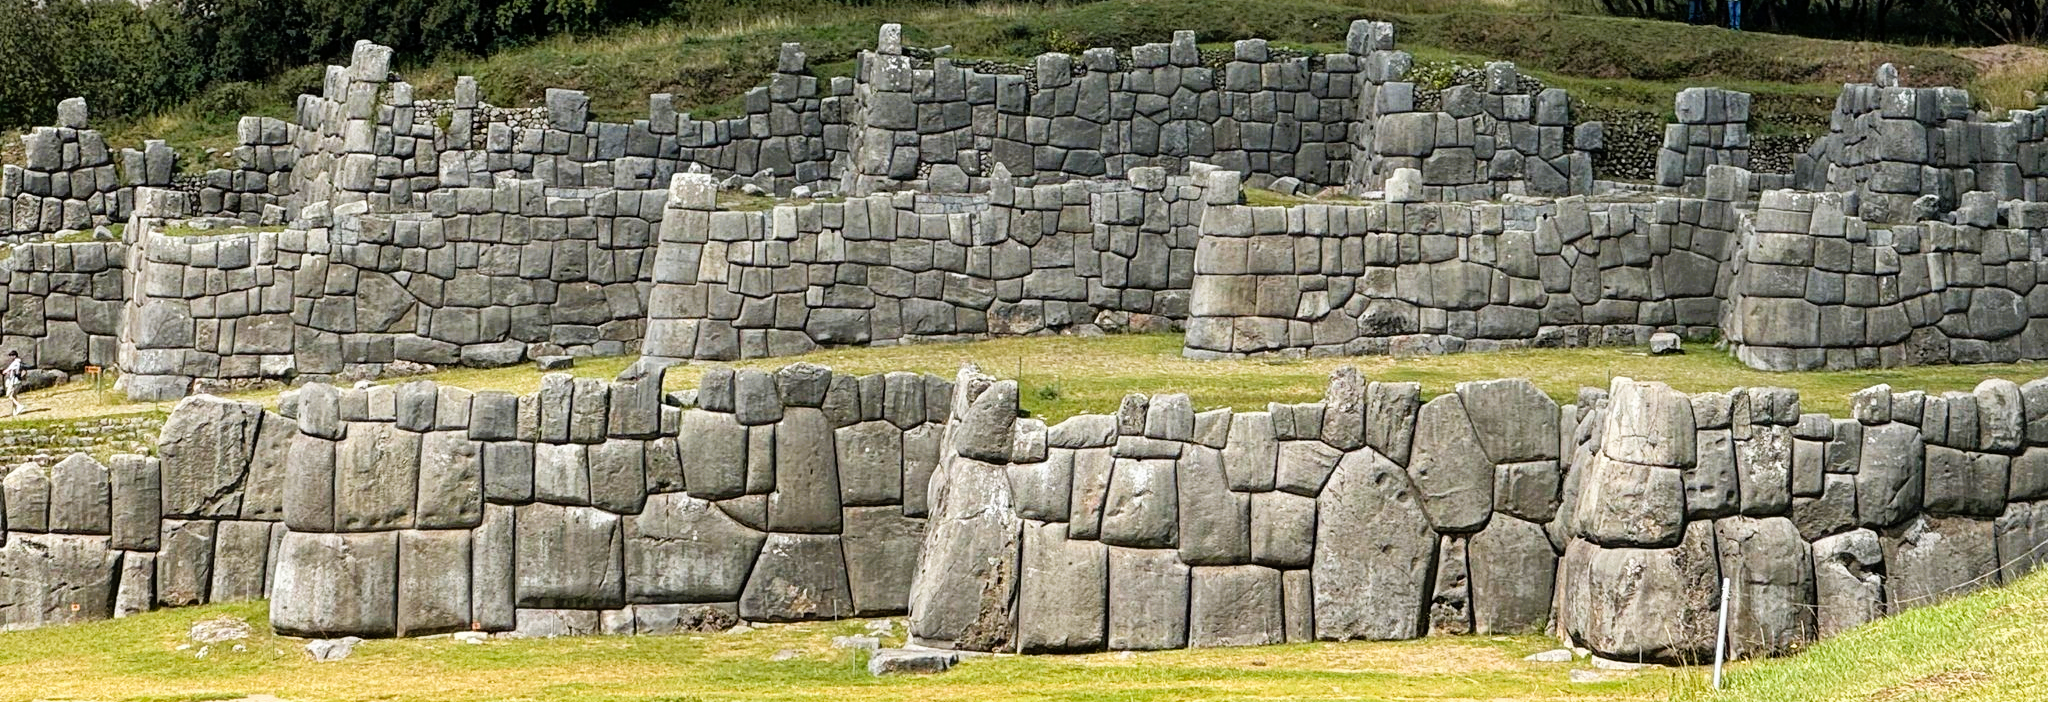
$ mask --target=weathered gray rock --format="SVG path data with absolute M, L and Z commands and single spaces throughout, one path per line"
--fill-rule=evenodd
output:
M 398 636 L 419 636 L 468 629 L 473 620 L 471 606 L 471 534 L 465 530 L 399 532 L 397 556 L 398 564 L 396 631 Z
M 1422 635 L 1429 598 L 1430 566 L 1435 560 L 1438 540 L 1403 469 L 1372 450 L 1349 453 L 1336 469 L 1318 500 L 1313 577 L 1316 638 L 1326 640 L 1400 640 Z
M 418 487 L 421 434 L 396 430 L 390 423 L 360 422 L 349 425 L 346 438 L 337 445 L 334 482 L 335 529 L 345 531 L 367 531 L 411 528 L 415 521 L 415 503 Z M 169 495 L 176 487 L 166 481 L 165 492 Z
M 876 676 L 907 674 L 935 674 L 947 671 L 961 659 L 961 654 L 956 651 L 921 649 L 880 649 L 868 658 L 867 667 L 870 674 Z
M 1112 469 L 1101 521 L 1101 540 L 1110 545 L 1160 549 L 1177 547 L 1179 539 L 1178 489 L 1176 485 L 1176 461 L 1169 459 L 1138 459 L 1116 458 Z
M 469 439 L 464 431 L 437 431 L 424 434 L 419 442 L 421 451 L 416 524 L 423 529 L 452 529 L 473 528 L 481 522 L 483 498 L 483 464 L 479 444 Z
M 1540 460 L 1499 465 L 1495 467 L 1494 504 L 1495 511 L 1539 523 L 1548 522 L 1558 511 L 1562 478 L 1557 459 Z
M 20 532 L 47 532 L 49 524 L 51 489 L 48 471 L 39 465 L 27 463 L 16 466 L 7 473 L 4 482 L 4 505 L 6 517 L 3 524 L 10 530 Z
M 1722 576 L 1731 580 L 1728 655 L 1739 658 L 1756 658 L 1777 655 L 1799 648 L 1814 640 L 1816 628 L 1814 593 L 1815 583 L 1809 547 L 1790 520 L 1782 517 L 1765 518 L 1731 517 L 1715 522 Z
M 1006 471 L 1019 516 L 1026 519 L 1056 522 L 1066 522 L 1070 513 L 1072 498 L 1073 469 L 1076 451 L 1069 449 L 1051 449 L 1046 461 L 1006 466 Z
M 1194 647 L 1266 645 L 1285 641 L 1283 591 L 1281 571 L 1256 565 L 1198 567 L 1192 568 L 1189 604 L 1188 645 Z
M 961 383 L 962 404 L 955 408 L 959 415 L 951 432 L 955 452 L 964 457 L 986 462 L 1000 464 L 1009 462 L 1012 443 L 1012 428 L 1016 420 L 1018 403 L 1018 391 L 1015 381 L 994 381 L 982 383 Z M 974 392 L 976 385 L 982 385 L 980 392 Z
M 1861 465 L 1856 475 L 1858 519 L 1862 527 L 1881 528 L 1899 524 L 1917 513 L 1921 508 L 1923 489 L 1923 447 L 1920 431 L 1913 426 L 1901 423 L 1887 423 L 1865 427 L 1861 452 Z
M 902 500 L 903 450 L 903 432 L 889 422 L 876 420 L 835 429 L 839 484 L 841 501 L 848 506 L 899 504 Z
M 1251 494 L 1251 561 L 1258 564 L 1284 568 L 1304 568 L 1312 566 L 1316 534 L 1317 499 L 1286 493 L 1270 492 Z
M 1487 381 L 1470 381 L 1457 384 L 1457 394 L 1486 457 L 1496 465 L 1559 458 L 1558 405 L 1526 379 L 1513 378 Z M 1429 408 L 1425 404 L 1424 411 L 1426 417 Z
M 624 519 L 624 574 L 627 600 L 638 603 L 697 602 L 737 602 L 767 536 L 737 523 L 711 503 L 688 495 L 670 493 L 650 496 L 642 512 Z
M 614 438 L 603 443 L 590 445 L 587 451 L 590 504 L 617 514 L 632 514 L 640 512 L 646 496 L 646 466 L 647 441 L 636 439 Z
M 531 501 L 534 496 L 535 459 L 535 444 L 515 441 L 493 441 L 481 445 L 481 462 L 483 473 L 483 496 L 486 501 L 501 504 L 517 504 Z
M 1105 545 L 1095 541 L 1069 540 L 1065 526 L 1057 523 L 1025 522 L 1018 599 L 1017 646 L 1022 653 L 1097 650 L 1106 644 L 1108 557 Z
M 1927 512 L 1986 517 L 1996 516 L 2004 511 L 2009 477 L 2007 467 L 2009 459 L 2001 455 L 1962 451 L 1938 445 L 1929 445 L 1925 448 L 1923 507 Z
M 1598 655 L 1612 660 L 1673 663 L 1709 660 L 1713 652 L 1718 610 L 1719 567 L 1714 546 L 1714 524 L 1697 520 L 1687 526 L 1684 538 L 1677 547 L 1660 549 L 1604 548 L 1587 541 L 1573 541 L 1567 548 L 1561 568 L 1558 620 L 1567 637 Z
M 50 498 L 48 531 L 52 533 L 109 535 L 111 526 L 111 501 L 109 479 L 106 467 L 85 453 L 73 453 L 49 470 Z
M 1274 490 L 1278 449 L 1270 414 L 1262 412 L 1236 413 L 1232 418 L 1222 461 L 1232 490 L 1243 492 Z
M 1366 445 L 1367 384 L 1355 367 L 1346 366 L 1333 371 L 1324 398 L 1324 411 L 1320 435 L 1323 442 L 1341 451 L 1355 450 Z
M 925 530 L 925 520 L 903 516 L 899 508 L 888 506 L 847 508 L 841 543 L 844 553 L 854 616 L 876 616 L 900 613 L 907 610 L 912 577 L 915 573 Z
M 1789 510 L 1792 496 L 1793 454 L 1794 440 L 1788 428 L 1780 426 L 1758 426 L 1751 428 L 1750 437 L 1736 441 L 1736 453 L 1742 514 L 1755 517 L 1785 515 Z
M 536 503 L 516 508 L 516 594 L 519 607 L 595 609 L 619 607 L 625 603 L 620 517 L 596 508 Z
M 488 503 L 484 509 L 484 517 L 480 526 L 471 532 L 471 565 L 470 598 L 473 623 L 479 631 L 509 631 L 517 627 L 516 589 L 516 507 Z
M 1824 486 L 1820 496 L 1795 498 L 1790 516 L 1804 539 L 1811 541 L 1854 528 L 1857 522 L 1856 509 L 1855 479 L 1853 475 L 1829 474 L 1823 477 Z
M 1741 509 L 1741 498 L 1739 474 L 1732 432 L 1727 429 L 1704 429 L 1696 433 L 1695 464 L 1682 472 L 1686 519 L 1710 519 L 1733 515 Z
M 1595 457 L 1579 487 L 1578 500 L 1572 516 L 1580 526 L 1580 536 L 1607 547 L 1667 548 L 1678 544 L 1685 531 L 1682 474 L 1678 469 L 1645 465 L 1615 460 L 1603 454 Z
M 181 400 L 166 420 L 158 441 L 166 517 L 237 517 L 241 511 L 242 486 L 264 414 L 260 405 L 236 402 L 206 395 L 194 395 Z
M 1884 599 L 1883 549 L 1878 534 L 1867 529 L 1859 529 L 1812 541 L 1811 556 L 1815 573 L 1816 635 L 1822 638 L 1831 637 L 1882 616 L 1885 610 Z
M 1250 496 L 1229 491 L 1221 450 L 1192 445 L 1178 463 L 1175 483 L 1178 491 L 1179 547 L 1182 562 L 1192 565 L 1231 565 L 1247 563 L 1252 558 Z M 1313 501 L 1302 498 L 1312 506 Z
M 590 501 L 590 481 L 587 445 L 568 443 L 542 443 L 534 445 L 534 500 L 565 505 L 588 505 Z
M 289 527 L 297 530 L 322 532 L 335 530 L 335 481 L 338 443 L 303 433 L 294 438 L 286 467 L 287 477 L 283 498 L 284 520 Z
M 2048 448 L 2038 447 L 2029 447 L 2011 460 L 2009 470 L 2009 478 L 2007 490 L 2007 499 L 2015 502 L 2040 500 L 2048 497 Z
M 1456 394 L 1446 394 L 1433 399 L 1422 406 L 1417 416 L 1412 454 L 1407 469 L 1433 527 L 1440 533 L 1468 533 L 1483 528 L 1493 510 L 1494 465 L 1482 451 L 1479 437 L 1468 418 L 1463 400 Z M 1506 452 L 1522 450 L 1503 448 Z
M 1973 394 L 1979 411 L 1977 446 L 1983 450 L 2005 453 L 2018 451 L 2027 439 L 2026 410 L 2020 386 L 2012 381 L 1994 378 L 1985 380 L 1975 387 Z
M 217 522 L 210 520 L 167 520 L 162 521 L 161 546 L 157 577 L 158 604 L 164 606 L 189 606 L 205 603 L 212 583 Z
M 932 478 L 930 514 L 925 543 L 910 597 L 910 633 L 914 640 L 946 643 L 967 650 L 998 650 L 1015 642 L 1013 619 L 1022 523 L 1015 515 L 1003 468 L 969 459 L 952 459 L 942 464 Z
M 835 465 L 837 453 L 832 426 L 821 410 L 807 407 L 792 407 L 787 410 L 775 433 L 775 491 L 769 495 L 768 520 L 772 531 L 800 533 L 837 533 L 842 525 L 840 497 L 839 472 Z
M 1694 424 L 1690 398 L 1662 383 L 1652 382 L 1637 382 L 1627 378 L 1615 378 L 1610 388 L 1602 452 L 1612 458 L 1640 465 L 1675 468 L 1683 468 L 1694 464 Z
M 132 454 L 121 454 L 111 457 L 108 473 L 109 482 L 111 547 L 118 550 L 139 551 L 154 551 L 159 546 L 161 506 L 159 475 L 156 459 Z
M 16 534 L 10 536 L 4 546 L 0 546 L 0 603 L 0 628 L 12 630 L 113 618 L 117 594 L 117 577 L 121 570 L 122 553 L 109 549 L 109 537 L 50 534 Z
M 740 617 L 752 621 L 788 621 L 843 618 L 852 616 L 854 609 L 848 583 L 845 558 L 837 535 L 773 533 L 768 536 L 739 600 Z
M 1419 383 L 1393 383 L 1373 382 L 1367 388 L 1367 446 L 1397 464 L 1404 464 L 1408 462 L 1416 419 L 1416 413 L 1421 405 Z
M 112 616 L 120 618 L 150 611 L 155 606 L 155 594 L 156 552 L 128 551 L 121 554 L 119 578 Z
M 1189 568 L 1180 562 L 1173 550 L 1110 547 L 1108 558 L 1108 610 L 1107 633 L 1108 647 L 1115 650 L 1158 650 L 1184 647 L 1188 644 Z
M 1466 546 L 1469 566 L 1473 632 L 1481 635 L 1538 633 L 1549 621 L 1558 557 L 1541 525 L 1504 515 L 1496 515 L 1483 530 L 1471 536 Z
M 1884 532 L 1884 557 L 1887 612 L 1895 613 L 1932 604 L 1982 588 L 1997 585 L 1998 560 L 1993 522 L 1962 517 L 1938 517 L 1916 516 L 1900 526 Z
M 278 634 L 311 638 L 352 635 L 378 637 L 396 634 L 397 534 L 393 532 L 346 534 L 326 534 L 286 531 L 281 545 L 271 602 L 270 622 Z
M 727 499 L 745 494 L 747 457 L 747 428 L 736 421 L 731 414 L 692 409 L 682 412 L 678 440 L 679 444 L 686 447 L 681 456 L 685 485 L 692 496 L 707 500 Z
M 272 536 L 271 522 L 223 521 L 217 524 L 214 533 L 214 548 L 207 601 L 220 602 L 259 599 L 266 595 L 266 580 Z
M 1280 441 L 1274 487 L 1299 495 L 1313 497 L 1321 491 L 1331 472 L 1342 457 L 1342 452 L 1318 440 Z
M 1467 635 L 1473 632 L 1472 594 L 1470 584 L 1470 570 L 1466 545 L 1469 537 L 1465 535 L 1444 535 L 1440 539 L 1436 562 L 1433 568 L 1433 579 L 1428 616 L 1428 636 Z

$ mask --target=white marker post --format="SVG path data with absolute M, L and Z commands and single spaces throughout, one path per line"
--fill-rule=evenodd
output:
M 1721 581 L 1721 591 L 1719 617 L 1713 678 L 1713 689 L 1718 690 L 1722 689 L 1722 670 L 1726 647 L 1729 610 L 1728 604 L 1731 586 L 1731 579 L 1724 577 Z

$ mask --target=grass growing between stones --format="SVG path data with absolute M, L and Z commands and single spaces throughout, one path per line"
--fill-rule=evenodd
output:
M 2023 382 L 2048 374 L 2048 364 L 2030 363 L 1803 373 L 1774 373 L 1749 369 L 1727 354 L 1696 343 L 1686 355 L 1651 357 L 1639 348 L 1545 349 L 1423 357 L 1368 356 L 1293 360 L 1269 359 L 1198 361 L 1182 358 L 1180 334 L 1143 334 L 1085 338 L 1068 336 L 1008 338 L 974 342 L 824 350 L 801 356 L 752 360 L 731 364 L 693 363 L 670 368 L 665 382 L 672 389 L 692 388 L 704 370 L 721 365 L 772 370 L 801 360 L 859 374 L 903 370 L 951 377 L 962 363 L 972 362 L 996 377 L 1019 380 L 1024 409 L 1051 422 L 1082 413 L 1114 412 L 1124 394 L 1133 393 L 1189 393 L 1198 408 L 1264 409 L 1268 402 L 1303 402 L 1321 399 L 1331 371 L 1342 366 L 1357 366 L 1369 380 L 1421 383 L 1426 396 L 1451 391 L 1458 382 L 1524 376 L 1561 403 L 1573 401 L 1580 387 L 1606 388 L 1615 376 L 1662 381 L 1689 393 L 1777 385 L 1802 391 L 1802 410 L 1846 417 L 1851 393 L 1884 382 L 1901 390 L 1968 391 L 1987 378 L 1998 377 Z M 529 392 L 538 389 L 540 373 L 528 365 L 501 369 L 448 371 L 427 377 L 464 387 Z M 629 358 L 581 359 L 572 371 L 579 376 L 612 378 L 630 362 Z
M 2039 572 L 2007 587 L 1990 589 L 1962 598 L 1881 620 L 1820 643 L 1797 657 L 1739 664 L 1730 670 L 1727 691 L 1694 690 L 1678 699 L 1702 702 L 1761 702 L 1782 700 L 1898 702 L 2041 700 L 2048 695 L 2048 572 Z
M 1388 643 L 1302 644 L 1257 648 L 974 659 L 938 677 L 869 677 L 855 653 L 830 647 L 831 636 L 863 632 L 859 621 L 766 626 L 751 633 L 494 641 L 472 646 L 448 638 L 369 641 L 342 662 L 312 663 L 303 652 L 303 641 L 270 635 L 263 602 L 162 611 L 121 620 L 0 634 L 0 699 L 213 700 L 267 694 L 292 702 L 347 700 L 463 702 L 473 700 L 625 701 L 630 700 L 1112 700 L 1281 699 L 1460 700 L 1663 700 L 1697 680 L 1700 671 L 1654 671 L 1609 683 L 1567 683 L 1568 665 L 1527 663 L 1520 657 L 1554 646 L 1543 637 L 1462 637 Z M 222 615 L 244 618 L 254 625 L 250 639 L 210 646 L 204 657 L 185 637 L 193 622 Z M 900 619 L 886 644 L 900 643 Z M 770 660 L 784 650 L 797 652 L 792 660 Z

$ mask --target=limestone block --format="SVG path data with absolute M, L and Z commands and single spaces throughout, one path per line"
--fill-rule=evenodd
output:
M 1457 394 L 1486 457 L 1496 464 L 1503 464 L 1559 458 L 1557 404 L 1526 379 L 1514 378 L 1488 381 L 1470 381 L 1457 384 Z
M 117 594 L 117 574 L 122 571 L 122 553 L 108 548 L 109 537 L 49 534 L 15 534 L 0 549 L 0 599 L 9 605 L 0 609 L 0 628 L 15 630 L 50 625 L 80 623 L 113 617 Z
M 1108 604 L 1107 637 L 1108 647 L 1114 650 L 1159 650 L 1185 647 L 1188 643 L 1189 585 L 1189 567 L 1180 563 L 1172 550 L 1110 547 L 1108 559 Z
M 925 550 L 921 553 L 910 597 L 910 633 L 914 640 L 943 642 L 965 650 L 995 650 L 1015 641 L 1013 601 L 1018 575 L 1022 521 L 1014 515 L 1006 477 L 1001 467 L 968 459 L 948 459 L 933 476 Z
M 841 503 L 850 506 L 864 506 L 898 504 L 902 501 L 903 431 L 892 424 L 877 420 L 834 429 Z
M 1816 636 L 1827 638 L 1873 620 L 1883 615 L 1885 586 L 1882 545 L 1877 534 L 1867 529 L 1859 529 L 1812 541 L 1811 556 L 1815 572 L 1816 620 Z
M 567 505 L 586 505 L 590 503 L 590 479 L 588 471 L 587 446 L 580 444 L 541 443 L 534 446 L 534 500 Z
M 1723 577 L 1733 581 L 1729 601 L 1729 656 L 1740 658 L 1757 658 L 1785 653 L 1814 641 L 1816 627 L 1814 593 L 1815 583 L 1809 547 L 1790 520 L 1779 516 L 1760 519 L 1740 516 L 1718 520 L 1715 527 Z
M 838 535 L 769 533 L 739 600 L 739 611 L 742 618 L 755 621 L 789 621 L 845 618 L 853 615 L 854 609 L 848 583 L 846 563 Z
M 206 603 L 212 582 L 217 522 L 209 520 L 184 521 L 167 519 L 162 522 L 161 546 L 157 577 L 158 604 L 162 606 L 187 606 Z
M 109 472 L 111 548 L 132 551 L 154 551 L 158 546 L 160 537 L 161 497 L 157 459 L 131 454 L 112 456 Z
M 173 517 L 234 517 L 239 515 L 243 493 L 239 488 L 245 476 L 264 412 L 259 405 L 240 403 L 206 395 L 194 395 L 181 400 L 165 422 L 157 444 L 161 465 L 165 515 Z
M 677 442 L 684 448 L 681 454 L 685 485 L 692 496 L 708 500 L 728 499 L 746 493 L 747 429 L 729 414 L 692 409 L 683 411 Z
M 1579 524 L 1580 535 L 1602 546 L 1615 547 L 1665 548 L 1677 545 L 1685 531 L 1682 474 L 1678 469 L 1645 465 L 1616 460 L 1604 455 L 1595 456 L 1580 484 L 1573 517 Z
M 259 599 L 266 594 L 272 530 L 270 522 L 246 521 L 222 521 L 214 529 L 214 549 L 207 602 L 220 602 Z
M 1231 565 L 1249 562 L 1252 557 L 1250 503 L 1248 494 L 1230 492 L 1221 450 L 1196 445 L 1189 448 L 1177 465 L 1175 483 L 1179 516 L 1179 554 L 1182 562 L 1192 565 Z M 1301 498 L 1312 505 L 1312 500 Z
M 1318 500 L 1313 575 L 1316 638 L 1324 640 L 1389 640 L 1415 638 L 1423 633 L 1425 603 L 1429 600 L 1429 568 L 1435 560 L 1438 541 L 1422 508 L 1420 498 L 1401 467 L 1372 451 L 1350 453 L 1340 462 Z
M 1176 461 L 1169 459 L 1140 459 L 1116 458 L 1111 472 L 1101 520 L 1101 540 L 1111 545 L 1163 549 L 1177 547 L 1179 515 Z
M 1543 528 L 1538 524 L 1505 515 L 1497 515 L 1484 529 L 1470 537 L 1467 548 L 1474 633 L 1488 635 L 1533 633 L 1541 631 L 1549 622 L 1558 559 Z
M 1105 645 L 1107 610 L 1107 554 L 1105 545 L 1095 541 L 1068 540 L 1064 525 L 1039 522 L 1025 522 L 1018 599 L 1018 646 L 1022 652 L 1057 652 L 1097 650 Z
M 349 636 L 380 637 L 396 634 L 397 532 L 342 534 L 287 531 L 282 541 L 272 593 L 270 618 L 273 628 L 281 635 L 314 638 Z
M 1998 564 L 1993 522 L 1962 517 L 1938 517 L 1917 516 L 1884 533 L 1884 556 L 1887 611 L 1893 613 L 1928 605 L 1998 584 L 1997 570 Z
M 1196 567 L 1191 569 L 1189 606 L 1188 645 L 1194 647 L 1268 645 L 1285 641 L 1283 593 L 1281 571 L 1258 565 Z
M 925 520 L 904 516 L 899 508 L 888 506 L 847 508 L 841 544 L 844 551 L 853 615 L 867 617 L 900 613 L 907 610 L 912 576 L 916 570 L 925 529 Z
M 596 508 L 538 503 L 518 507 L 514 520 L 516 527 L 516 601 L 520 607 L 561 608 L 615 608 L 624 604 L 621 517 Z
M 842 523 L 834 434 L 830 422 L 819 409 L 793 406 L 787 410 L 775 433 L 774 492 L 769 495 L 768 520 L 772 530 L 782 532 L 813 533 L 837 533 Z
M 1607 659 L 1632 662 L 1699 662 L 1712 657 L 1716 627 L 1720 568 L 1715 557 L 1713 522 L 1698 521 L 1688 524 L 1684 538 L 1677 547 L 1656 549 L 1604 548 L 1587 541 L 1574 541 L 1568 546 L 1559 571 L 1562 576 L 1558 617 L 1561 629 L 1576 643 Z
M 379 422 L 359 422 L 349 425 L 346 438 L 337 445 L 334 484 L 335 529 L 346 531 L 366 531 L 409 528 L 415 523 L 415 504 L 418 486 L 421 434 L 397 430 L 393 425 Z
M 1881 528 L 1899 524 L 1920 511 L 1922 501 L 1924 472 L 1923 467 L 1924 452 L 1920 431 L 1915 427 L 1900 422 L 1866 426 L 1863 438 L 1860 467 L 1856 475 L 1857 495 L 1857 512 L 1860 524 L 1867 527 Z
M 400 636 L 418 636 L 468 629 L 473 621 L 471 603 L 471 533 L 466 530 L 409 531 L 399 532 L 397 556 L 399 574 L 396 601 L 396 633 Z
M 107 468 L 87 454 L 73 453 L 49 470 L 50 500 L 47 531 L 54 533 L 110 535 L 111 519 L 110 487 Z
M 416 524 L 423 529 L 454 529 L 473 528 L 481 522 L 483 498 L 483 459 L 479 444 L 469 439 L 462 430 L 428 432 L 420 440 L 420 463 L 416 515 Z

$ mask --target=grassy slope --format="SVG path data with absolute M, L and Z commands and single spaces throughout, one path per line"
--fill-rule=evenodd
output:
M 257 602 L 162 611 L 121 620 L 0 634 L 0 699 L 215 700 L 270 693 L 295 702 L 331 700 L 448 701 L 523 699 L 577 701 L 760 699 L 789 700 L 1194 700 L 1198 699 L 1563 700 L 1730 702 L 1805 700 L 1896 702 L 2035 700 L 2048 681 L 2048 572 L 2014 584 L 1879 621 L 1820 644 L 1793 658 L 1734 664 L 1726 692 L 1705 689 L 1706 668 L 1655 670 L 1594 684 L 1566 683 L 1566 670 L 1587 664 L 1532 664 L 1519 658 L 1555 645 L 1543 637 L 1443 637 L 1393 643 L 1329 643 L 1130 654 L 1012 657 L 972 660 L 944 676 L 877 679 L 866 676 L 854 654 L 830 648 L 830 637 L 864 631 L 857 621 L 769 626 L 754 633 L 511 641 L 466 646 L 445 638 L 370 641 L 341 663 L 313 664 L 301 652 L 302 641 L 267 634 L 265 605 Z M 239 651 L 216 645 L 200 658 L 196 646 L 179 650 L 192 622 L 223 615 L 246 618 L 258 632 Z M 792 660 L 771 663 L 771 656 L 787 649 L 800 654 Z M 885 643 L 900 643 L 900 623 Z
M 943 676 L 876 679 L 867 674 L 853 653 L 830 648 L 830 637 L 864 632 L 861 622 L 772 625 L 751 633 L 544 640 L 502 640 L 470 646 L 446 638 L 365 642 L 345 661 L 315 665 L 304 657 L 301 641 L 268 635 L 263 603 L 242 603 L 156 612 L 126 619 L 0 635 L 0 699 L 208 700 L 267 693 L 294 702 L 349 700 L 461 702 L 472 700 L 624 701 L 629 700 L 1108 700 L 1277 699 L 1464 700 L 1665 700 L 1670 690 L 1696 684 L 1697 674 L 1662 672 L 1592 685 L 1567 683 L 1565 665 L 1525 663 L 1520 657 L 1554 646 L 1542 637 L 1460 637 L 1389 643 L 1303 644 L 1271 647 L 1066 656 L 1005 657 L 970 661 Z M 201 659 L 196 647 L 178 650 L 192 622 L 224 614 L 249 619 L 258 631 L 239 651 L 216 645 Z M 794 660 L 770 662 L 783 649 L 800 652 Z M 901 643 L 901 619 L 887 644 Z
M 1194 29 L 1205 44 L 1259 36 L 1285 45 L 1322 50 L 1339 48 L 1349 20 L 1365 17 L 1394 21 L 1400 29 L 1399 45 L 1425 61 L 1476 65 L 1488 60 L 1508 59 L 1595 107 L 1668 115 L 1672 93 L 1689 85 L 1719 85 L 1757 93 L 1760 131 L 1811 131 L 1824 121 L 1840 82 L 1867 79 L 1878 62 L 1900 63 L 1910 83 L 1967 85 L 1977 77 L 1973 64 L 1945 50 L 1803 38 L 1562 12 L 1590 11 L 1594 3 L 1566 0 L 1118 0 L 934 7 L 921 1 L 898 0 L 855 7 L 833 7 L 827 14 L 781 2 L 737 8 L 732 15 L 622 29 L 597 37 L 559 37 L 486 57 L 401 67 L 423 97 L 446 96 L 456 75 L 476 75 L 487 101 L 506 106 L 536 104 L 547 86 L 590 90 L 594 112 L 609 120 L 644 118 L 647 93 L 670 92 L 705 116 L 736 113 L 740 94 L 763 81 L 780 42 L 802 42 L 820 75 L 847 75 L 856 52 L 872 46 L 877 25 L 901 21 L 913 46 L 953 45 L 961 58 L 1022 59 L 1044 51 L 1165 41 L 1175 29 Z M 232 147 L 234 118 L 244 113 L 288 117 L 293 95 L 317 91 L 321 72 L 307 66 L 265 83 L 225 85 L 167 114 L 102 124 L 116 144 L 137 144 L 144 138 L 165 138 L 196 158 L 201 149 Z M 2016 89 L 1999 92 L 2017 100 Z
M 1845 416 L 1850 393 L 1884 382 L 1900 390 L 1967 391 L 1986 378 L 1999 377 L 2021 382 L 2048 375 L 2048 366 L 2040 363 L 1924 367 L 1812 373 L 1771 373 L 1747 368 L 1727 354 L 1696 345 L 1688 355 L 1652 357 L 1634 348 L 1550 349 L 1424 357 L 1383 356 L 1289 360 L 1192 361 L 1181 357 L 1182 339 L 1177 333 L 1086 338 L 1067 336 L 1007 338 L 973 342 L 824 350 L 801 356 L 752 360 L 730 365 L 772 370 L 801 360 L 859 374 L 904 370 L 951 377 L 963 363 L 973 363 L 995 376 L 1020 380 L 1024 408 L 1053 422 L 1076 414 L 1113 412 L 1126 393 L 1189 393 L 1198 408 L 1264 409 L 1267 402 L 1307 402 L 1321 399 L 1330 372 L 1341 366 L 1357 366 L 1369 380 L 1422 383 L 1425 395 L 1444 393 L 1465 380 L 1527 377 L 1560 402 L 1571 402 L 1580 387 L 1605 388 L 1615 376 L 1662 381 L 1689 392 L 1716 391 L 1745 386 L 1780 386 L 1801 390 L 1803 410 Z M 130 403 L 110 394 L 99 399 L 76 383 L 28 395 L 26 402 L 53 410 L 28 416 L 41 420 L 168 410 L 170 403 Z M 424 377 L 467 388 L 533 392 L 542 376 L 530 364 L 496 369 L 453 369 Z M 613 378 L 634 359 L 627 357 L 581 359 L 570 372 L 583 377 Z M 692 388 L 705 369 L 724 364 L 695 363 L 670 368 L 665 380 L 670 390 Z M 276 390 L 258 390 L 235 394 L 238 399 L 275 404 Z M 19 420 L 0 418 L 0 428 Z

